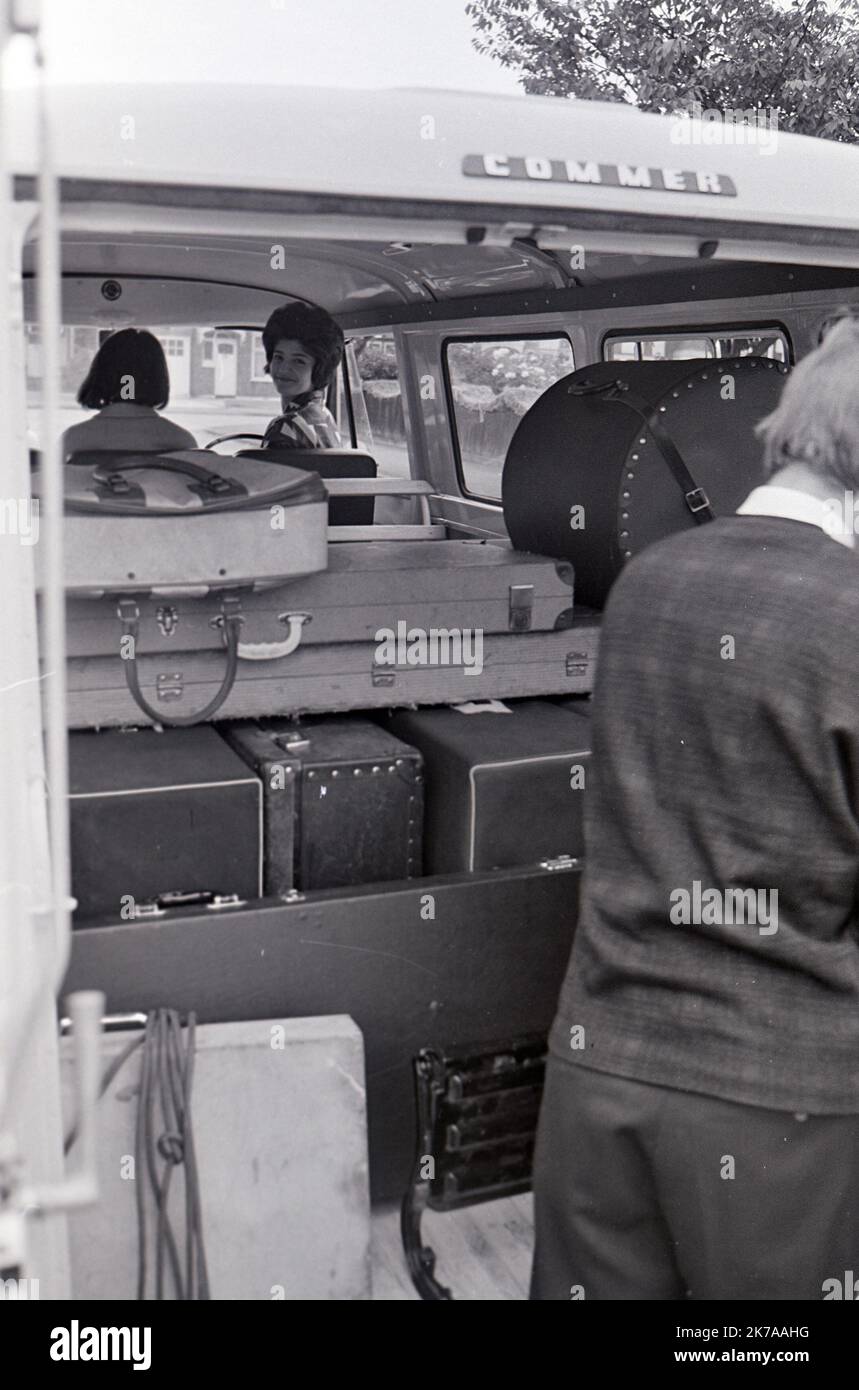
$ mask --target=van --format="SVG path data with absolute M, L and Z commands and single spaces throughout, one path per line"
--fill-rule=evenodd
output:
M 602 363 L 760 361 L 786 370 L 813 347 L 822 321 L 859 300 L 859 150 L 779 133 L 776 152 L 704 140 L 699 122 L 644 114 L 620 105 L 426 91 L 346 91 L 210 85 L 53 91 L 39 135 L 40 91 L 5 94 L 0 226 L 10 257 L 0 284 L 0 427 L 3 437 L 3 668 L 0 974 L 7 982 L 1 1132 L 42 1184 L 59 1182 L 62 1167 L 55 996 L 98 989 L 111 1016 L 137 1015 L 166 1005 L 207 1025 L 347 1014 L 361 1030 L 366 1063 L 370 1191 L 381 1212 L 405 1193 L 416 1148 L 415 1058 L 428 1049 L 440 1058 L 487 1052 L 529 1066 L 528 1042 L 548 1031 L 575 927 L 581 853 L 334 887 L 245 892 L 220 904 L 198 893 L 139 914 L 72 923 L 68 757 L 69 731 L 122 728 L 128 710 L 82 684 L 71 648 L 63 586 L 60 433 L 80 415 L 73 394 L 103 336 L 131 324 L 159 337 L 171 371 L 170 415 L 223 460 L 257 445 L 274 410 L 260 333 L 270 311 L 288 299 L 324 306 L 343 328 L 348 347 L 328 400 L 347 449 L 372 460 L 388 506 L 350 536 L 350 544 L 458 545 L 462 566 L 475 547 L 509 544 L 502 494 L 503 467 L 519 423 L 546 391 L 578 369 Z M 587 706 L 600 617 L 592 608 L 573 612 L 552 649 L 563 652 L 557 682 L 547 690 L 482 684 L 480 699 L 572 698 Z M 364 715 L 397 706 L 399 691 L 366 678 L 373 705 L 278 692 L 252 715 Z M 176 659 L 189 622 L 168 597 L 158 606 L 165 720 L 192 699 Z M 28 1260 L 48 1297 L 65 1297 L 69 1270 L 59 1221 L 31 1230 Z M 527 1206 L 518 1206 L 520 1283 L 500 1296 L 526 1296 Z M 30 509 L 30 455 L 39 457 L 46 482 L 41 509 Z M 457 564 L 443 625 L 457 626 Z M 226 701 L 217 720 L 247 716 L 249 706 Z M 507 815 L 524 826 L 536 807 L 511 803 Z M 299 126 L 303 139 L 292 147 L 275 134 Z M 494 1296 L 472 1271 L 477 1296 Z M 453 701 L 468 701 L 467 678 Z

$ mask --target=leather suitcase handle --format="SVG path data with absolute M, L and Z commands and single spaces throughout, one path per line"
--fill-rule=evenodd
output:
M 227 479 L 196 464 L 179 459 L 169 460 L 158 457 L 150 460 L 138 458 L 98 465 L 93 469 L 92 478 L 114 491 L 113 480 L 133 471 L 159 470 L 174 474 L 181 474 L 193 478 L 206 491 L 217 497 L 232 495 L 246 495 L 246 490 L 241 484 Z
M 238 657 L 243 660 L 273 660 L 283 658 L 293 653 L 300 644 L 304 624 L 311 619 L 309 614 L 281 615 L 281 621 L 288 623 L 288 636 L 280 642 L 238 643 Z
M 206 706 L 192 715 L 170 716 L 152 706 L 146 699 L 140 687 L 136 656 L 136 644 L 139 628 L 139 609 L 134 600 L 120 600 L 117 611 L 123 626 L 123 635 L 132 637 L 132 655 L 123 658 L 127 687 L 136 704 L 153 722 L 173 727 L 190 727 L 212 717 L 228 697 L 235 681 L 239 657 L 239 632 L 243 620 L 238 599 L 225 599 L 222 605 L 224 636 L 227 652 L 226 668 L 220 688 Z

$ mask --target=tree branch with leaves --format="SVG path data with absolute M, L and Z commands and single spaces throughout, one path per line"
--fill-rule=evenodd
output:
M 694 101 L 706 109 L 740 111 L 763 106 L 776 113 L 781 129 L 855 143 L 859 136 L 859 0 L 730 0 L 526 0 L 471 0 L 465 7 L 475 26 L 474 47 L 517 72 L 526 93 L 621 102 L 652 112 L 668 113 L 689 109 Z

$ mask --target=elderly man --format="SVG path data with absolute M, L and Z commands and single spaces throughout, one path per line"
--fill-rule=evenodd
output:
M 594 769 L 586 820 L 587 859 L 578 932 L 553 1031 L 535 1168 L 536 1246 L 531 1296 L 540 1299 L 855 1299 L 859 1294 L 859 556 L 853 552 L 853 495 L 859 493 L 859 322 L 839 322 L 790 376 L 777 410 L 762 423 L 768 483 L 752 492 L 738 513 L 656 544 L 631 563 L 613 589 L 604 618 L 594 711 Z

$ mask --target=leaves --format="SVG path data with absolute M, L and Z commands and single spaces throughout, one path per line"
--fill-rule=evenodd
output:
M 777 112 L 781 129 L 845 141 L 859 141 L 859 0 L 709 0 L 588 0 L 580 5 L 567 0 L 471 0 L 465 7 L 475 26 L 474 46 L 519 73 L 523 87 L 528 93 L 619 101 L 660 113 L 688 109 L 692 101 L 720 111 L 765 107 Z

